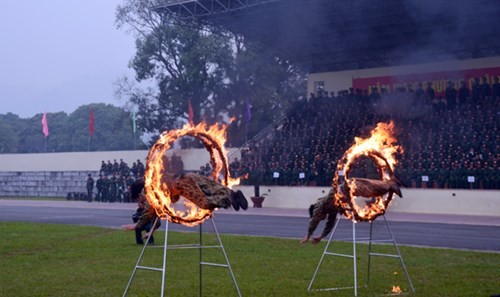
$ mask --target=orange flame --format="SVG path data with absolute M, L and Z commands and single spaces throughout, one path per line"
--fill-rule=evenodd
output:
M 228 164 L 227 151 L 225 147 L 227 125 L 223 125 L 215 124 L 209 127 L 204 121 L 195 126 L 190 123 L 186 124 L 181 129 L 166 131 L 161 134 L 159 139 L 150 150 L 148 155 L 144 179 L 146 196 L 150 204 L 155 210 L 158 216 L 171 222 L 190 226 L 194 226 L 203 222 L 206 218 L 211 217 L 212 211 L 207 209 L 203 209 L 186 199 L 179 199 L 183 202 L 182 209 L 175 209 L 173 204 L 179 201 L 172 201 L 169 187 L 167 182 L 164 177 L 166 170 L 165 165 L 162 161 L 162 157 L 177 139 L 184 136 L 192 136 L 201 140 L 210 155 L 210 159 L 212 168 L 212 179 L 218 180 L 222 171 L 223 173 L 222 184 L 230 188 L 235 185 L 239 184 L 240 178 L 231 178 L 228 168 Z
M 397 139 L 393 136 L 394 132 L 394 122 L 386 123 L 378 123 L 376 127 L 371 131 L 368 138 L 355 137 L 355 142 L 344 154 L 337 167 L 337 172 L 333 181 L 333 186 L 336 192 L 335 199 L 335 205 L 343 210 L 346 217 L 354 221 L 371 221 L 379 215 L 383 214 L 392 199 L 392 192 L 385 200 L 383 196 L 374 197 L 374 201 L 368 203 L 364 206 L 359 206 L 355 200 L 355 194 L 357 189 L 357 185 L 355 179 L 349 179 L 348 175 L 355 160 L 363 156 L 369 157 L 375 164 L 379 170 L 380 176 L 380 180 L 384 181 L 389 180 L 394 176 L 394 167 L 397 163 L 396 154 L 403 151 L 402 147 L 397 144 Z M 349 189 L 348 194 L 339 188 L 339 176 L 338 172 L 344 172 L 342 183 L 344 187 Z
M 401 288 L 398 286 L 393 285 L 392 288 L 391 293 L 401 294 L 402 292 Z
M 359 137 L 355 137 L 355 144 L 349 148 L 345 155 L 347 161 L 344 165 L 342 169 L 344 172 L 348 172 L 351 163 L 357 158 L 361 156 L 369 156 L 370 152 L 377 152 L 385 159 L 392 171 L 397 162 L 395 155 L 398 151 L 402 150 L 401 146 L 397 145 L 397 139 L 393 136 L 394 126 L 394 121 L 389 123 L 378 123 L 376 127 L 370 132 L 370 137 L 365 139 Z M 386 166 L 385 162 L 380 158 L 375 158 L 376 164 L 378 166 Z M 383 178 L 388 179 L 388 175 L 384 175 Z

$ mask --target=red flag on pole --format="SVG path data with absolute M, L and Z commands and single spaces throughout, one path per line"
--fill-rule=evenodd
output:
M 93 136 L 94 134 L 94 112 L 92 108 L 90 108 L 90 115 L 89 130 L 90 136 Z
M 46 113 L 44 113 L 42 119 L 41 124 L 42 122 L 42 131 L 46 138 L 49 134 L 48 125 L 46 114 Z
M 194 114 L 191 102 L 191 100 L 189 100 L 188 105 L 188 119 L 189 123 L 193 125 L 194 123 Z

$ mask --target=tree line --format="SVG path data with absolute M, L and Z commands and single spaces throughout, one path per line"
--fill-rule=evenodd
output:
M 134 134 L 131 113 L 122 108 L 107 104 L 100 103 L 81 106 L 71 113 L 62 112 L 46 113 L 49 134 L 46 138 L 42 131 L 42 112 L 29 118 L 21 118 L 17 115 L 12 113 L 0 114 L 0 153 L 31 153 L 56 152 L 103 151 L 145 149 L 145 145 L 141 140 L 142 132 L 138 129 Z M 94 132 L 90 133 L 90 119 L 91 109 L 94 115 Z

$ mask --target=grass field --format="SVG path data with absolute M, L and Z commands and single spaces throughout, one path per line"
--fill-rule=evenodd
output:
M 0 260 L 0 296 L 122 296 L 142 247 L 135 245 L 133 233 L 120 230 L 77 226 L 23 223 L 1 223 Z M 223 244 L 243 296 L 353 296 L 353 290 L 307 292 L 308 286 L 326 243 L 315 246 L 309 244 L 300 245 L 297 240 L 242 236 L 221 235 Z M 500 293 L 500 253 L 489 253 L 399 246 L 416 291 L 415 296 L 489 296 Z M 168 250 L 166 296 L 199 296 L 200 256 L 198 249 Z M 407 293 L 411 290 L 398 259 L 372 257 L 372 271 L 370 277 L 370 286 L 359 288 L 358 296 L 375 296 L 389 294 L 393 285 L 398 285 Z M 314 284 L 315 288 L 351 286 L 353 282 L 352 260 L 335 257 L 326 257 Z M 237 296 L 229 271 L 225 268 L 203 266 L 203 296 Z M 139 270 L 132 284 L 128 296 L 160 296 L 161 272 Z M 358 244 L 358 281 L 360 285 L 366 285 L 367 263 L 367 245 Z M 199 233 L 187 233 L 169 232 L 169 245 L 192 243 L 199 243 Z M 162 248 L 147 248 L 142 265 L 160 267 L 162 262 Z M 203 262 L 225 263 L 220 249 L 203 249 Z M 351 244 L 335 242 L 333 248 L 334 252 L 351 253 Z M 203 233 L 204 246 L 217 243 L 215 235 Z M 393 246 L 376 245 L 375 252 L 394 253 Z M 159 232 L 155 235 L 157 245 L 163 242 L 164 232 Z

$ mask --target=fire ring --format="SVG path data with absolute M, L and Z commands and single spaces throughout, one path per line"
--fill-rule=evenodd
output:
M 379 177 L 379 181 L 387 181 L 394 177 L 393 166 L 396 164 L 395 153 L 403 150 L 400 146 L 396 144 L 396 139 L 391 135 L 395 125 L 391 121 L 389 124 L 379 123 L 375 129 L 371 132 L 371 137 L 366 139 L 356 138 L 354 145 L 345 152 L 342 158 L 339 162 L 337 168 L 333 181 L 333 187 L 335 192 L 334 203 L 335 207 L 345 215 L 346 217 L 354 222 L 371 222 L 379 216 L 385 213 L 395 194 L 390 191 L 386 194 L 373 197 L 372 200 L 360 206 L 356 202 L 355 189 L 356 185 L 353 179 L 349 178 L 351 167 L 356 160 L 364 156 L 369 158 L 375 165 L 378 169 Z M 338 173 L 343 171 L 343 175 Z
M 361 208 L 355 204 L 356 197 L 352 194 L 352 190 L 349 184 L 348 172 L 352 162 L 362 156 L 358 156 L 348 163 L 345 157 L 340 161 L 340 164 L 345 164 L 344 168 L 347 168 L 346 172 L 343 176 L 339 176 L 338 171 L 336 173 L 334 179 L 334 185 L 336 201 L 336 205 L 340 207 L 346 217 L 354 221 L 359 222 L 373 221 L 375 219 L 379 216 L 384 214 L 394 195 L 394 192 L 388 192 L 387 197 L 381 196 L 376 197 L 374 202 L 370 203 L 371 206 L 367 205 Z M 379 153 L 376 151 L 370 151 L 365 155 L 368 157 L 376 164 L 379 170 L 381 180 L 383 180 L 385 176 L 392 176 L 393 172 L 389 165 L 388 161 Z M 339 190 L 338 187 L 339 183 L 339 179 L 341 179 L 343 189 Z
M 166 182 L 162 179 L 165 169 L 163 165 L 162 157 L 177 139 L 186 136 L 191 136 L 200 140 L 210 155 L 210 160 L 212 168 L 212 178 L 217 181 L 222 171 L 223 178 L 221 181 L 222 184 L 229 187 L 237 182 L 230 177 L 227 154 L 224 144 L 226 139 L 225 136 L 227 125 L 215 125 L 207 127 L 205 123 L 201 123 L 195 126 L 188 124 L 181 129 L 168 131 L 164 132 L 150 150 L 147 159 L 147 164 L 145 172 L 145 190 L 146 196 L 151 206 L 154 207 L 156 214 L 162 219 L 167 219 L 171 222 L 189 226 L 194 226 L 202 222 L 213 215 L 211 210 L 199 208 L 194 204 L 184 199 L 185 210 L 175 210 L 174 204 L 171 200 L 170 191 Z

